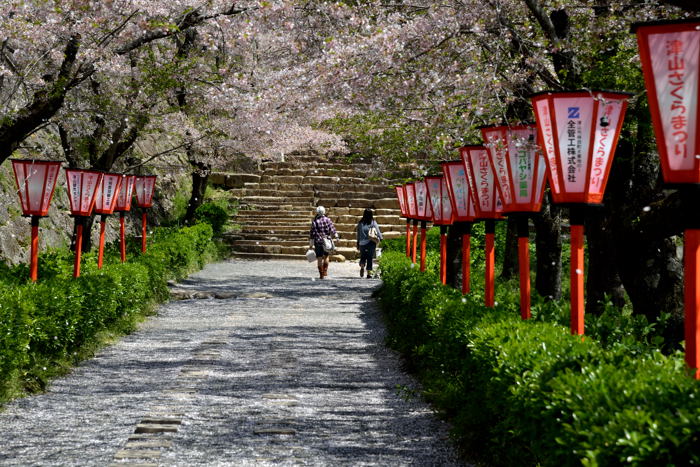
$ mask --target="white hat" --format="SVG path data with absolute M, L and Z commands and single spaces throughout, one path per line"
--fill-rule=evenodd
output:
M 325 209 L 323 206 L 318 206 L 316 209 L 316 213 L 319 215 L 325 215 L 326 210 Z

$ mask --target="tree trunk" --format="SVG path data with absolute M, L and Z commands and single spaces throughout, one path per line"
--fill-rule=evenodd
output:
M 505 247 L 502 266 L 501 279 L 506 280 L 512 279 L 518 275 L 518 251 L 517 228 L 516 217 L 510 216 L 507 221 L 507 225 L 505 241 Z
M 616 248 L 611 233 L 609 214 L 604 208 L 598 209 L 593 208 L 587 211 L 585 231 L 589 247 L 587 252 L 588 258 L 588 267 L 586 283 L 586 298 L 585 313 L 598 314 L 603 313 L 606 296 L 611 300 L 613 305 L 619 308 L 623 307 L 625 303 L 625 292 L 617 268 L 618 261 L 616 253 Z
M 211 172 L 211 167 L 207 164 L 199 162 L 195 164 L 196 169 L 192 171 L 192 187 L 191 194 L 184 220 L 185 224 L 190 224 L 194 222 L 195 212 L 198 207 L 202 205 L 208 181 L 208 177 Z
M 447 256 L 446 260 L 447 270 L 447 279 L 445 283 L 461 291 L 462 277 L 462 236 L 465 230 L 465 224 L 458 222 L 449 227 L 447 239 Z
M 560 299 L 562 294 L 561 289 L 562 274 L 561 253 L 562 249 L 561 228 L 561 209 L 552 203 L 548 193 L 544 199 L 542 211 L 532 217 L 536 232 L 535 244 L 536 248 L 536 269 L 535 290 L 542 296 L 554 300 Z

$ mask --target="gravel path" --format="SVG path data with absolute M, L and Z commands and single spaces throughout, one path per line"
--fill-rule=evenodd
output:
M 174 301 L 162 306 L 140 329 L 76 368 L 71 374 L 54 382 L 46 393 L 13 402 L 0 415 L 0 465 L 354 465 L 461 465 L 447 438 L 447 428 L 413 392 L 416 383 L 400 371 L 398 357 L 383 346 L 384 333 L 379 311 L 369 296 L 379 281 L 357 278 L 358 264 L 330 264 L 330 280 L 315 280 L 316 264 L 293 261 L 266 262 L 236 260 L 210 265 L 177 287 L 229 298 Z

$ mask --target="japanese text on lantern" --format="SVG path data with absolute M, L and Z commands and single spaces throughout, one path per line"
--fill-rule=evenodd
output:
M 525 199 L 528 195 L 528 190 L 529 186 L 528 182 L 529 178 L 529 174 L 532 170 L 530 154 L 530 150 L 525 143 L 522 143 L 517 146 L 517 151 L 516 155 L 517 159 L 517 163 L 519 171 L 518 182 L 519 196 Z
M 600 118 L 598 144 L 594 154 L 589 187 L 596 189 L 600 189 L 603 181 L 603 175 L 605 171 L 606 160 L 610 150 L 610 123 L 613 118 L 614 106 L 601 103 L 602 113 L 602 117 Z
M 670 95 L 671 125 L 674 130 L 672 134 L 674 138 L 673 145 L 673 155 L 685 158 L 687 155 L 686 145 L 684 144 L 688 138 L 688 122 L 686 114 L 687 110 L 683 102 L 683 94 L 685 83 L 685 62 L 682 56 L 683 52 L 684 42 L 678 39 L 666 41 L 666 46 L 668 81 L 668 87 Z
M 582 125 L 579 107 L 568 107 L 568 117 L 566 135 L 566 140 L 567 144 L 566 148 L 567 182 L 576 183 L 576 176 L 582 165 Z
M 479 179 L 480 203 L 484 210 L 489 210 L 491 205 L 490 194 L 490 184 L 488 179 L 490 167 L 487 154 L 485 151 L 480 151 L 478 156 L 479 168 Z
M 456 203 L 458 212 L 467 212 L 466 199 L 465 188 L 466 188 L 464 183 L 465 179 L 465 173 L 464 169 L 460 168 L 457 173 L 457 177 L 454 178 L 454 190 L 456 197 Z

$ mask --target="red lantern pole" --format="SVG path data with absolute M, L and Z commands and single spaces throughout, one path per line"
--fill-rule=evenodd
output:
M 98 269 L 101 269 L 103 265 L 104 245 L 105 234 L 106 226 L 106 216 L 102 214 L 100 221 L 100 232 L 99 241 L 98 264 Z
M 488 307 L 495 307 L 495 220 L 485 220 L 485 254 L 486 258 L 485 283 L 485 305 Z
M 76 278 L 80 276 L 80 268 L 82 248 L 83 226 L 84 218 L 78 217 L 77 219 L 75 243 L 75 255 L 74 264 L 73 277 Z
M 583 214 L 580 209 L 575 208 L 571 208 L 570 221 L 570 243 L 571 247 L 570 278 L 571 324 L 571 335 L 584 335 L 584 229 Z
M 414 219 L 413 222 L 412 243 L 412 247 L 411 260 L 414 265 L 416 263 L 417 247 L 418 225 L 418 221 Z
M 123 264 L 126 260 L 126 246 L 125 223 L 125 212 L 121 210 L 120 215 L 120 251 L 121 261 Z
M 527 216 L 520 216 L 517 218 L 518 230 L 519 280 L 520 290 L 521 319 L 525 320 L 531 318 L 531 306 L 530 308 L 531 298 L 530 269 L 529 234 L 528 220 Z
M 406 257 L 409 258 L 411 257 L 411 224 L 410 219 L 406 219 Z
M 471 227 L 471 223 L 465 223 L 468 225 L 465 226 L 466 232 L 462 236 L 462 293 L 466 294 L 470 292 L 470 245 Z
M 695 379 L 700 379 L 700 348 L 697 344 L 700 340 L 700 322 L 699 318 L 700 300 L 700 229 L 686 229 L 684 233 L 684 293 L 685 321 L 684 329 L 685 345 L 685 360 Z
M 420 241 L 420 271 L 423 272 L 426 270 L 426 250 L 427 240 L 426 236 L 427 230 L 427 225 L 426 221 L 421 221 L 421 227 L 420 232 L 421 236 Z
M 142 246 L 141 250 L 143 254 L 146 252 L 147 238 L 147 213 L 145 210 L 142 214 Z
M 38 251 L 39 245 L 38 241 L 39 223 L 40 216 L 31 216 L 31 248 L 30 271 L 30 277 L 32 281 L 36 282 L 38 277 Z
M 440 279 L 442 284 L 446 284 L 446 275 L 447 277 L 446 268 L 447 244 L 447 227 L 441 224 L 440 229 Z

